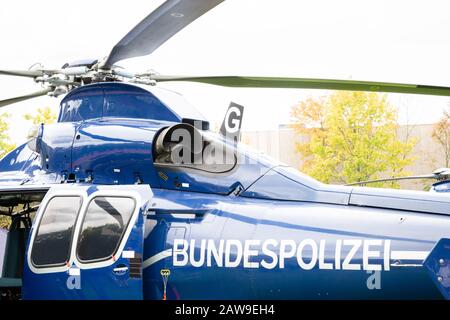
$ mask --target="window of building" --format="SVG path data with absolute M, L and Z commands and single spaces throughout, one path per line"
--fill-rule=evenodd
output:
M 135 202 L 132 198 L 122 197 L 95 197 L 89 204 L 86 214 L 83 221 L 77 247 L 77 255 L 79 260 L 83 262 L 93 262 L 107 260 L 115 254 L 126 230 L 135 208 Z
M 75 196 L 59 196 L 53 198 L 48 202 L 39 225 L 35 236 L 31 253 L 31 258 L 32 262 L 36 267 L 55 266 L 64 265 L 69 259 L 74 226 L 82 201 L 81 197 Z

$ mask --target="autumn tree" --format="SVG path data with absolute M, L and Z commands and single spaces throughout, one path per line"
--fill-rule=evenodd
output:
M 4 113 L 0 115 L 0 158 L 2 158 L 8 153 L 15 148 L 15 144 L 11 142 L 8 132 L 9 126 L 9 124 L 7 120 L 10 116 L 9 114 L 5 113 Z
M 328 96 L 317 99 L 307 99 L 294 106 L 291 114 L 295 122 L 293 128 L 307 140 L 297 144 L 297 150 L 304 156 L 304 162 L 301 170 L 315 178 L 326 183 L 348 183 L 380 178 L 382 173 L 388 176 L 401 176 L 406 174 L 404 168 L 413 162 L 413 158 L 409 155 L 417 141 L 411 139 L 405 142 L 400 140 L 397 133 L 398 126 L 396 109 L 389 104 L 385 95 L 375 93 L 340 91 Z
M 2 158 L 8 153 L 15 148 L 15 144 L 12 143 L 9 137 L 8 131 L 9 127 L 9 125 L 7 119 L 11 116 L 8 114 L 4 113 L 0 115 L 0 158 Z M 9 224 L 10 221 L 8 217 L 0 215 L 0 228 L 6 228 Z
M 37 113 L 33 114 L 26 114 L 24 115 L 24 119 L 30 121 L 35 125 L 44 124 L 50 124 L 55 122 L 56 120 L 56 115 L 54 111 L 49 107 L 45 107 L 43 108 L 39 108 L 37 109 Z
M 444 158 L 445 163 L 445 167 L 450 167 L 450 107 L 449 110 L 445 111 L 443 116 L 434 126 L 432 135 L 435 140 L 441 145 L 444 153 L 445 159 Z
M 6 216 L 0 215 L 0 228 L 7 229 L 9 227 L 10 223 L 10 218 Z

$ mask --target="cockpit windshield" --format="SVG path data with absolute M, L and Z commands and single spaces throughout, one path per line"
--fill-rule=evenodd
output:
M 149 91 L 159 98 L 162 102 L 168 106 L 178 115 L 182 118 L 201 120 L 206 121 L 206 118 L 193 106 L 180 94 L 166 89 L 158 88 L 150 88 Z
M 186 103 L 182 97 L 177 94 L 163 90 L 154 90 L 156 95 L 152 92 L 137 86 L 120 83 L 105 83 L 82 87 L 75 90 L 65 97 L 61 103 L 61 108 L 59 122 L 76 122 L 91 119 L 107 117 L 126 118 L 155 120 L 175 122 L 180 122 L 183 118 L 198 119 L 200 120 L 205 119 L 194 108 Z
M 77 93 L 67 97 L 62 100 L 60 114 L 59 118 L 59 122 L 76 122 L 95 118 L 99 118 L 102 116 L 104 100 L 103 94 L 103 90 L 98 88 L 89 90 L 82 88 Z
M 140 119 L 151 119 L 177 122 L 179 119 L 172 111 L 157 98 L 149 92 L 137 87 L 127 87 L 126 89 L 118 88 L 104 88 L 104 94 L 105 100 L 103 110 L 103 117 L 133 118 Z

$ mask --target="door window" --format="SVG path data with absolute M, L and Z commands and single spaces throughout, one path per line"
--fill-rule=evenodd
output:
M 92 199 L 89 205 L 83 221 L 77 247 L 77 256 L 80 261 L 85 262 L 94 262 L 106 260 L 112 257 L 116 252 L 123 237 L 136 206 L 135 202 L 132 198 L 124 197 L 99 196 Z
M 32 263 L 37 267 L 56 266 L 64 265 L 69 259 L 72 239 L 75 222 L 82 203 L 81 197 L 75 196 L 58 196 L 52 198 L 48 203 L 39 225 L 33 244 L 31 254 Z

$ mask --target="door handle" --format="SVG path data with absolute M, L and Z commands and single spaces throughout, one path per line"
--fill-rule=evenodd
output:
M 210 212 L 212 210 L 204 209 L 175 209 L 149 208 L 146 214 L 147 215 L 169 215 L 180 218 L 184 218 L 185 219 L 189 217 L 194 218 L 202 217 L 203 216 Z
M 127 266 L 123 265 L 120 265 L 118 266 L 113 269 L 113 273 L 116 275 L 123 275 L 127 272 L 129 268 Z

